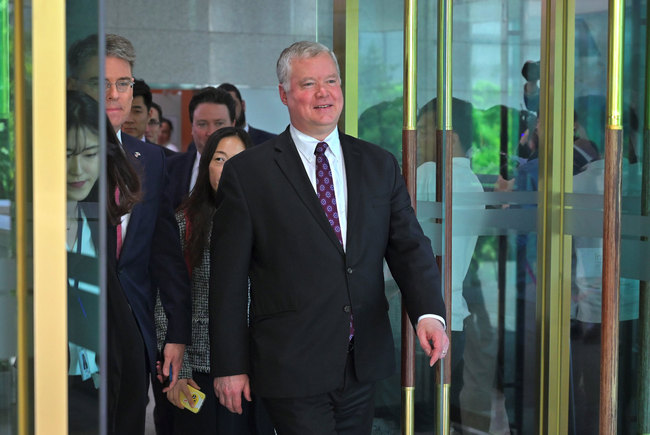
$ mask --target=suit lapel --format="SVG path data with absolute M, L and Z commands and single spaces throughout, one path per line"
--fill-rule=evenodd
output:
M 276 162 L 288 181 L 293 187 L 297 195 L 307 208 L 327 236 L 342 254 L 343 252 L 342 247 L 328 221 L 325 214 L 320 205 L 313 187 L 305 171 L 304 166 L 289 132 L 288 128 L 281 136 L 281 140 L 276 141 L 276 154 L 275 158 Z
M 347 225 L 346 250 L 349 252 L 352 240 L 351 235 L 356 234 L 355 230 L 359 217 L 359 211 L 362 199 L 361 192 L 361 188 L 362 158 L 361 154 L 349 136 L 339 133 L 345 166 L 347 189 Z

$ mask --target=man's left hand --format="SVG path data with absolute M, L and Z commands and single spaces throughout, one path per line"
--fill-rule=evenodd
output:
M 430 357 L 430 366 L 433 366 L 438 359 L 446 356 L 449 345 L 449 340 L 442 324 L 439 320 L 432 318 L 423 318 L 418 322 L 416 332 L 418 338 L 421 346 L 426 355 Z
M 185 348 L 185 344 L 173 343 L 167 343 L 164 348 L 163 353 L 164 356 L 163 375 L 168 378 L 170 374 L 170 364 L 172 374 L 169 385 L 163 389 L 163 393 L 165 393 L 174 387 L 178 379 L 179 374 L 182 367 Z

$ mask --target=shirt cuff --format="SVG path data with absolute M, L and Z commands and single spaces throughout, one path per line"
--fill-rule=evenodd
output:
M 446 323 L 444 319 L 440 316 L 432 314 L 424 314 L 418 318 L 418 324 L 422 319 L 427 318 L 432 318 L 438 320 L 442 323 L 444 329 L 446 330 Z

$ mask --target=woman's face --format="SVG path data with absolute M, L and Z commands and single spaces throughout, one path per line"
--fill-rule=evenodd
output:
M 86 128 L 72 129 L 68 131 L 67 142 L 67 199 L 77 201 L 85 199 L 94 185 L 99 175 L 99 143 L 98 136 L 90 130 Z
M 224 138 L 219 142 L 210 162 L 209 171 L 210 184 L 215 191 L 217 190 L 223 167 L 226 161 L 246 148 L 240 138 L 236 136 L 230 136 L 228 137 Z

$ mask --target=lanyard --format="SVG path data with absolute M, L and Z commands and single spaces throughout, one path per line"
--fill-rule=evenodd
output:
M 83 220 L 81 212 L 81 208 L 78 204 L 78 217 L 77 236 L 76 240 L 77 246 L 77 254 L 81 255 L 82 251 Z M 77 299 L 84 317 L 87 318 L 87 315 L 81 299 L 78 293 L 79 287 L 79 279 L 74 277 L 73 284 L 74 292 L 77 296 Z

